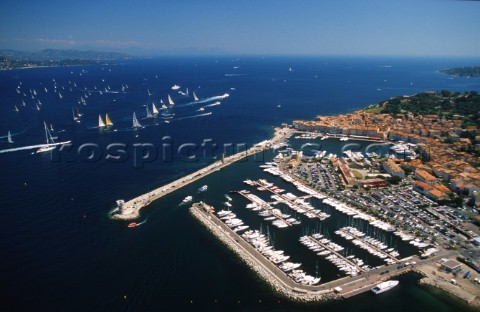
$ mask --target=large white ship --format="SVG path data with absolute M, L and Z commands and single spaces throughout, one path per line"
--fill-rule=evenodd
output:
M 399 281 L 397 280 L 388 280 L 390 281 L 383 282 L 379 284 L 372 288 L 371 289 L 372 292 L 376 294 L 379 294 L 389 290 L 393 288 L 399 284 Z

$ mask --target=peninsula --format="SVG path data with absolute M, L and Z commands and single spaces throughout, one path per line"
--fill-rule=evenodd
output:
M 479 98 L 476 92 L 459 93 L 443 91 L 391 98 L 358 112 L 334 116 L 318 116 L 313 120 L 296 120 L 291 124 L 276 128 L 273 139 L 259 143 L 247 150 L 225 158 L 187 176 L 128 201 L 118 200 L 111 218 L 126 220 L 138 218 L 142 208 L 161 197 L 255 153 L 285 145 L 288 139 L 303 141 L 312 140 L 366 141 L 380 145 L 389 143 L 390 153 L 378 154 L 373 151 L 364 153 L 346 150 L 340 155 L 318 151 L 312 156 L 303 155 L 304 150 L 295 150 L 291 147 L 278 151 L 273 161 L 259 166 L 266 172 L 294 186 L 301 195 L 286 191 L 264 179 L 243 181 L 251 189 L 231 190 L 232 197 L 240 196 L 251 202 L 244 208 L 228 203 L 228 210 L 221 210 L 202 202 L 193 204 L 190 210 L 191 215 L 238 256 L 277 292 L 292 300 L 301 301 L 320 301 L 350 297 L 362 293 L 395 276 L 414 270 L 424 276 L 420 283 L 438 287 L 475 306 L 480 307 L 478 249 L 475 244 L 480 242 L 480 230 L 474 223 L 480 221 L 477 208 L 480 203 L 480 174 L 478 162 L 480 136 L 477 131 L 478 113 L 474 108 Z M 301 263 L 287 262 L 290 256 L 270 245 L 268 234 L 259 229 L 250 229 L 238 215 L 254 212 L 280 230 L 297 225 L 309 219 L 319 219 L 320 223 L 332 215 L 329 209 L 337 210 L 336 217 L 342 218 L 341 214 L 356 221 L 357 226 L 334 227 L 326 230 L 342 237 L 353 253 L 361 248 L 384 264 L 371 266 L 323 233 L 316 232 L 301 236 L 299 242 L 330 263 L 344 276 L 334 280 L 321 282 L 321 277 L 309 275 L 299 267 Z M 400 254 L 396 244 L 410 244 L 418 249 L 418 253 Z M 289 208 L 294 214 L 275 208 L 279 203 Z M 267 192 L 268 196 L 259 197 L 261 192 Z M 464 275 L 463 279 L 456 278 L 460 274 Z
M 127 54 L 112 52 L 82 51 L 76 50 L 63 50 L 47 49 L 35 52 L 10 50 L 0 50 L 0 70 L 7 70 L 33 68 L 44 67 L 55 67 L 78 66 L 101 64 L 106 64 L 107 61 L 128 59 L 133 58 Z
M 440 70 L 440 72 L 448 75 L 462 77 L 480 77 L 480 66 L 473 66 L 469 67 L 464 67 L 458 68 L 444 69 Z

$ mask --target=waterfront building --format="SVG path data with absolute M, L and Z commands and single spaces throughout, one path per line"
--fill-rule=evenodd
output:
M 461 269 L 461 264 L 455 260 L 447 259 L 447 260 L 441 263 L 441 268 L 449 272 L 459 272 Z

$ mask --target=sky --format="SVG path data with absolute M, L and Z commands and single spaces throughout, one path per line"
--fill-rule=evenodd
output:
M 155 55 L 181 53 L 215 54 L 222 53 L 246 54 L 337 55 L 437 56 L 480 56 L 480 1 L 432 0 L 173 0 L 139 0 L 135 1 L 119 0 L 44 0 L 2 0 L 0 4 L 0 49 L 39 50 L 48 48 L 111 51 L 127 52 L 133 54 Z

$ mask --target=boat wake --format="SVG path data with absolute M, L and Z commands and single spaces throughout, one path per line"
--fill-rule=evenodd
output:
M 139 223 L 137 223 L 137 226 L 141 225 L 147 222 L 148 218 L 145 219 L 145 220 Z
M 247 74 L 239 74 L 225 73 L 227 74 L 223 74 L 227 77 L 231 77 L 244 76 L 249 75 Z
M 220 105 L 222 103 L 219 101 L 218 101 L 214 102 L 214 103 L 203 106 L 204 107 L 211 107 Z
M 143 224 L 147 221 L 147 217 L 145 220 L 139 223 L 133 222 L 129 223 L 128 226 L 130 228 L 137 227 Z
M 190 106 L 193 105 L 207 103 L 209 102 L 222 100 L 230 96 L 229 95 L 228 93 L 223 94 L 225 95 L 215 96 L 211 97 L 196 101 L 183 104 L 179 105 L 175 105 L 178 107 Z
M 27 146 L 20 147 L 16 148 L 0 150 L 0 153 L 6 153 L 19 151 L 24 150 L 37 149 L 41 148 L 54 146 L 66 144 L 70 143 L 72 141 L 64 141 L 66 142 L 51 143 L 47 144 L 43 144 Z
M 182 117 L 175 119 L 177 120 L 181 120 L 185 119 L 196 118 L 206 116 L 212 115 L 214 113 L 212 112 L 206 112 L 208 113 L 199 114 L 191 116 Z

